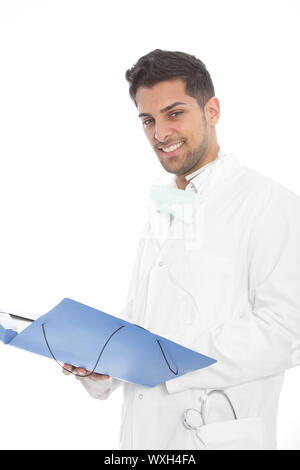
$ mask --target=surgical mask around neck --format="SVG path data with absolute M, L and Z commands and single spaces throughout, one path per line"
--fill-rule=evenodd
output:
M 155 203 L 158 209 L 162 212 L 170 214 L 182 221 L 187 222 L 191 221 L 192 215 L 197 204 L 198 200 L 198 196 L 193 192 L 179 189 L 167 186 L 162 186 L 157 184 L 153 184 L 150 189 L 150 197 Z

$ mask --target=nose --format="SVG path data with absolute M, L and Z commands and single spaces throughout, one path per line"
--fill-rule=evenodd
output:
M 158 142 L 163 143 L 167 142 L 172 134 L 172 130 L 170 128 L 168 123 L 164 121 L 159 121 L 157 120 L 155 124 L 155 132 L 154 137 Z

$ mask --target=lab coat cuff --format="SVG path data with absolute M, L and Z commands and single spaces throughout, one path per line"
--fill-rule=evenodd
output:
M 165 382 L 165 383 L 168 393 L 176 393 L 181 391 L 180 383 L 177 378 L 176 378 Z
M 94 381 L 88 378 L 84 378 L 80 381 L 89 394 L 94 398 L 99 399 L 105 400 L 109 395 L 111 391 L 112 387 L 112 379 L 111 377 L 108 379 L 101 380 L 97 381 Z

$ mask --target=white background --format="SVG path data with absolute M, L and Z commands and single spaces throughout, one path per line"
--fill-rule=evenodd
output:
M 123 307 L 139 234 L 145 216 L 149 185 L 163 171 L 145 138 L 134 106 L 129 97 L 124 74 L 141 56 L 156 48 L 188 52 L 200 58 L 210 71 L 221 106 L 221 118 L 217 128 L 218 140 L 225 152 L 234 152 L 242 163 L 280 182 L 300 195 L 298 130 L 299 126 L 300 77 L 299 58 L 299 0 L 189 0 L 115 1 L 107 2 L 91 0 L 0 0 L 0 308 L 38 315 L 45 313 L 66 296 L 116 315 Z M 119 389 L 107 401 L 92 400 L 74 377 L 64 377 L 55 362 L 0 344 L 0 394 L 1 400 L 0 449 L 117 449 L 122 395 Z M 278 448 L 300 448 L 300 368 L 288 370 L 280 402 Z

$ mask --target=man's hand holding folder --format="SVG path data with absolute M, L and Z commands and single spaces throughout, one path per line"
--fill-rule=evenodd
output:
M 65 375 L 76 374 L 76 379 L 81 380 L 85 378 L 86 375 L 91 380 L 96 381 L 100 381 L 109 379 L 111 377 L 108 375 L 93 372 L 95 373 L 90 374 L 90 372 L 83 368 L 76 368 L 76 367 L 69 364 L 65 364 L 63 365 L 64 369 L 62 370 Z
M 80 379 L 91 377 L 92 381 L 81 381 L 86 385 L 96 382 L 108 388 L 112 385 L 118 384 L 117 380 L 128 382 L 147 387 L 152 387 L 192 371 L 212 365 L 216 360 L 199 353 L 149 331 L 142 327 L 65 297 L 56 307 L 34 320 L 28 319 L 29 324 L 20 333 L 14 330 L 0 318 L 3 323 L 0 327 L 0 340 L 9 345 L 54 359 L 62 368 L 61 363 L 68 365 L 66 373 L 77 375 L 74 370 L 78 371 Z

